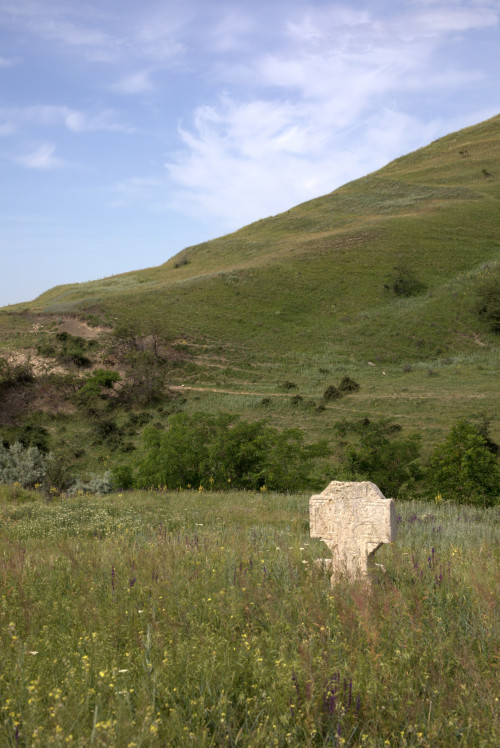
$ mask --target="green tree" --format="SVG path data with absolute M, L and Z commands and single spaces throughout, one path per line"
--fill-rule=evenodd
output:
M 201 485 L 221 490 L 230 488 L 249 489 L 258 489 L 264 486 L 271 490 L 284 491 L 300 490 L 309 486 L 310 474 L 315 457 L 325 453 L 326 447 L 323 443 L 304 445 L 302 432 L 296 429 L 290 429 L 280 432 L 261 421 L 250 423 L 229 414 L 212 415 L 199 413 L 190 415 L 181 413 L 170 416 L 168 429 L 164 431 L 149 427 L 144 430 L 144 450 L 137 469 L 136 486 L 143 487 L 166 485 L 173 488 Z
M 462 418 L 451 430 L 445 441 L 436 447 L 431 457 L 427 479 L 428 488 L 435 494 L 440 493 L 445 500 L 489 506 L 499 503 L 500 497 L 500 468 L 498 462 L 489 445 L 487 439 L 477 426 Z
M 422 476 L 422 469 L 418 461 L 420 454 L 420 435 L 414 434 L 404 437 L 400 436 L 401 426 L 390 419 L 380 419 L 375 421 L 366 418 L 353 421 L 344 420 L 336 424 L 335 429 L 338 434 L 345 439 L 343 443 L 343 458 L 341 462 L 341 472 L 347 480 L 369 480 L 375 483 L 387 497 L 402 498 L 415 491 L 415 484 Z

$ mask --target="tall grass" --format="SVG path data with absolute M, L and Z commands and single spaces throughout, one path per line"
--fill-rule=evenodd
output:
M 325 547 L 308 536 L 307 496 L 245 493 L 133 493 L 102 498 L 81 497 L 47 504 L 25 492 L 15 502 L 4 497 L 0 505 L 0 639 L 2 666 L 0 673 L 0 745 L 13 746 L 358 746 L 493 746 L 498 744 L 498 685 L 494 654 L 498 653 L 498 511 L 415 503 L 399 504 L 399 535 L 396 543 L 378 551 L 387 571 L 370 583 L 339 581 L 334 587 L 313 560 L 323 555 Z

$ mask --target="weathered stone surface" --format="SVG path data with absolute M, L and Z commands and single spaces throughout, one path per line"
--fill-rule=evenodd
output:
M 309 503 L 310 515 L 310 533 L 312 538 L 319 537 L 325 542 L 332 554 L 332 559 L 326 559 L 321 563 L 331 568 L 333 575 L 332 579 L 342 573 L 351 576 L 366 574 L 369 566 L 373 564 L 373 557 L 376 551 L 382 544 L 394 542 L 397 532 L 397 521 L 394 501 L 385 497 L 376 485 L 371 482 L 350 482 L 332 481 L 321 494 L 312 496 Z

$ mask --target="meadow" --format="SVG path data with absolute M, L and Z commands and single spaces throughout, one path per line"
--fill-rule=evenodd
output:
M 328 577 L 313 561 L 327 554 L 323 543 L 309 538 L 308 495 L 283 495 L 266 492 L 127 492 L 105 496 L 54 497 L 50 501 L 34 492 L 0 486 L 0 744 L 7 746 L 263 746 L 495 746 L 500 743 L 498 666 L 499 636 L 499 508 L 483 509 L 440 503 L 398 502 L 398 539 L 378 552 L 377 559 L 387 567 L 368 582 L 339 580 L 332 588 Z

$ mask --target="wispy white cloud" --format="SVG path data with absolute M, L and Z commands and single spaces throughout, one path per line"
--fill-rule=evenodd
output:
M 236 51 L 240 53 L 248 49 L 253 40 L 253 36 L 258 28 L 257 19 L 248 9 L 245 13 L 241 8 L 232 6 L 223 13 L 218 13 L 204 29 L 203 43 L 206 48 L 210 49 L 212 53 L 223 54 Z
M 160 62 L 171 60 L 185 51 L 185 45 L 179 40 L 178 35 L 186 22 L 192 15 L 193 11 L 183 4 L 173 3 L 167 5 L 147 3 L 138 9 L 122 8 L 120 3 L 111 3 L 103 7 L 101 3 L 88 2 L 82 3 L 65 1 L 49 3 L 45 0 L 18 0 L 14 3 L 8 0 L 0 5 L 0 19 L 4 18 L 4 23 L 84 56 L 88 61 L 102 63 L 119 63 L 125 60 L 147 58 Z
M 1 56 L 0 57 L 0 68 L 7 68 L 11 67 L 15 64 L 16 64 L 17 60 L 9 58 L 5 58 Z
M 101 131 L 131 133 L 135 132 L 135 128 L 122 123 L 117 120 L 115 112 L 111 109 L 107 109 L 94 114 L 73 110 L 69 110 L 64 114 L 63 119 L 66 126 L 72 131 L 76 133 L 86 132 Z
M 274 40 L 273 51 L 261 51 L 257 43 L 253 54 L 245 56 L 245 64 L 229 70 L 227 80 L 234 94 L 220 96 L 214 104 L 195 109 L 191 127 L 182 126 L 179 131 L 183 147 L 166 162 L 167 176 L 176 190 L 170 205 L 189 215 L 219 216 L 228 229 L 328 191 L 343 183 L 378 168 L 391 159 L 430 141 L 448 129 L 443 115 L 424 119 L 403 100 L 409 96 L 427 96 L 429 91 L 461 91 L 484 74 L 454 61 L 445 69 L 436 64 L 436 55 L 454 34 L 496 25 L 500 14 L 500 2 L 481 1 L 414 0 L 385 14 L 373 12 L 370 5 L 360 8 L 339 5 L 291 11 Z M 238 93 L 238 74 L 245 94 Z
M 12 123 L 13 122 L 6 121 L 2 123 L 0 123 L 0 136 L 5 136 L 9 135 L 13 133 L 15 129 Z
M 134 95 L 153 91 L 155 87 L 151 79 L 152 71 L 150 70 L 142 70 L 125 76 L 112 86 L 112 90 L 128 95 Z
M 63 166 L 64 162 L 54 155 L 56 149 L 55 145 L 48 143 L 43 143 L 31 151 L 15 158 L 15 161 L 26 168 L 40 170 L 49 170 Z
M 363 125 L 351 123 L 347 128 L 333 127 L 329 133 L 322 118 L 327 112 L 314 110 L 314 106 L 255 102 L 242 106 L 226 98 L 221 110 L 200 109 L 196 114 L 194 131 L 180 131 L 187 150 L 165 165 L 169 178 L 175 185 L 175 193 L 168 198 L 171 207 L 192 216 L 217 217 L 228 231 L 256 219 L 288 208 L 292 205 L 328 192 L 341 184 L 380 167 L 393 157 L 395 148 L 400 144 L 397 155 L 404 153 L 408 142 L 418 145 L 421 138 L 433 139 L 437 125 L 425 126 L 419 121 L 388 109 L 367 117 Z
M 94 113 L 83 112 L 61 105 L 35 105 L 23 107 L 0 109 L 0 115 L 9 120 L 12 129 L 16 129 L 26 124 L 38 126 L 63 126 L 75 133 L 98 131 L 105 131 L 130 133 L 135 132 L 133 128 L 118 121 L 116 114 L 111 108 Z
M 37 0 L 17 0 L 11 3 L 7 0 L 0 8 L 0 18 L 4 18 L 4 23 L 21 30 L 26 31 L 40 38 L 79 50 L 89 59 L 100 61 L 109 61 L 115 59 L 122 45 L 122 39 L 98 27 L 96 20 L 96 14 L 90 4 L 83 11 L 81 6 L 75 3 L 55 2 L 41 2 Z
M 182 37 L 196 13 L 194 3 L 174 3 L 170 2 L 151 5 L 142 8 L 141 17 L 131 30 L 129 36 L 131 48 L 136 56 L 152 59 L 159 63 L 169 63 L 177 57 L 181 57 L 187 52 L 187 47 Z
M 409 18 L 409 23 L 405 31 L 406 38 L 423 34 L 438 36 L 444 33 L 461 32 L 476 29 L 497 25 L 500 13 L 500 8 L 498 2 L 483 1 L 471 2 L 467 0 L 459 0 L 448 2 L 441 0 L 434 2 L 417 3 L 414 11 Z M 404 28 L 399 24 L 402 32 Z

